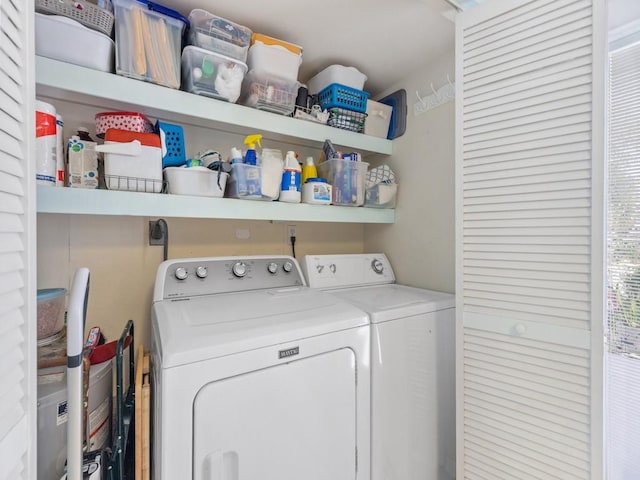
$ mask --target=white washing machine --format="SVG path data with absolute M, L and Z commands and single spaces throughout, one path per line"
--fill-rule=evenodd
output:
M 371 321 L 371 461 L 371 480 L 443 480 L 455 478 L 455 295 L 410 287 L 396 284 L 394 273 L 385 254 L 359 254 L 354 255 L 324 255 L 306 256 L 302 264 L 310 287 L 321 289 L 347 301 L 368 313 Z
M 344 300 L 307 287 L 298 264 L 293 258 L 284 256 L 253 256 L 249 257 L 219 257 L 169 260 L 161 264 L 157 272 L 152 311 L 152 378 L 154 395 L 153 478 L 157 480 L 191 479 L 196 480 L 370 480 L 370 413 L 369 332 L 367 315 Z

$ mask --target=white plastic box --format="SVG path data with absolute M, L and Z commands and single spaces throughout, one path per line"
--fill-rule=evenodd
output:
M 186 91 L 235 103 L 240 96 L 243 80 L 247 71 L 247 66 L 238 60 L 195 46 L 185 46 L 182 55 L 182 88 Z
M 325 88 L 334 83 L 344 85 L 359 90 L 363 90 L 368 76 L 362 73 L 354 67 L 338 65 L 330 65 L 307 81 L 307 87 L 310 94 L 317 94 Z
M 267 44 L 260 42 L 255 42 L 249 49 L 247 60 L 247 64 L 250 70 L 254 70 L 259 71 L 293 81 L 297 81 L 299 68 L 302 62 L 302 55 L 295 53 L 281 45 L 275 44 Z
M 162 153 L 160 137 L 156 134 L 132 132 L 122 130 L 110 129 L 106 132 L 104 145 L 97 146 L 96 150 L 104 153 L 105 184 L 108 189 L 117 190 L 158 193 L 162 191 L 163 184 L 162 171 Z
M 164 169 L 164 173 L 167 183 L 168 194 L 188 195 L 212 197 L 223 197 L 228 176 L 227 172 L 219 172 L 211 170 L 205 167 L 168 167 Z
M 115 13 L 116 51 L 116 73 L 126 76 L 155 83 L 172 88 L 178 89 L 180 85 L 180 65 L 182 38 L 182 34 L 186 24 L 175 11 L 175 17 L 147 9 L 146 5 L 135 0 L 113 0 Z
M 367 103 L 365 126 L 364 130 L 364 134 L 384 138 L 388 137 L 389 126 L 393 109 L 392 105 L 387 105 L 376 101 L 368 100 Z
M 319 164 L 318 171 L 320 176 L 327 179 L 328 183 L 332 186 L 332 204 L 336 205 L 353 206 L 360 206 L 364 204 L 365 198 L 365 183 L 369 164 L 365 162 L 339 159 L 331 159 Z
M 245 62 L 252 35 L 252 31 L 248 28 L 230 21 L 201 9 L 193 9 L 189 15 L 190 28 L 189 31 L 189 44 L 210 50 L 243 62 Z
M 106 35 L 86 27 L 74 20 L 63 16 L 35 13 L 35 51 L 37 55 L 105 72 L 113 72 L 115 43 Z M 81 44 L 84 48 L 77 48 Z

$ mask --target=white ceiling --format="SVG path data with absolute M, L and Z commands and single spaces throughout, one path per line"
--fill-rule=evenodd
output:
M 337 64 L 354 66 L 369 77 L 364 89 L 375 95 L 413 71 L 440 57 L 444 53 L 454 49 L 454 24 L 441 15 L 446 12 L 451 13 L 453 8 L 444 0 L 216 0 L 158 0 L 158 2 L 187 16 L 192 9 L 201 8 L 226 19 L 245 26 L 256 32 L 268 35 L 303 46 L 303 61 L 299 74 L 299 80 L 304 82 L 328 65 Z

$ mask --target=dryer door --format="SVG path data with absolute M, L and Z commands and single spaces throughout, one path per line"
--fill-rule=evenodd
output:
M 356 478 L 356 360 L 353 350 L 345 348 L 247 373 L 208 384 L 197 395 L 194 404 L 194 457 L 193 462 L 194 480 L 344 480 Z

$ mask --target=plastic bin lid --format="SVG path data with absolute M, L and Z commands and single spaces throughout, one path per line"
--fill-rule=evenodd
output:
M 182 31 L 184 32 L 190 27 L 190 23 L 188 19 L 178 12 L 174 10 L 164 6 L 148 0 L 135 0 L 139 3 L 146 5 L 149 10 L 157 12 L 165 15 L 179 20 L 183 22 L 186 28 Z
M 387 138 L 390 139 L 394 139 L 404 134 L 406 130 L 406 117 L 407 113 L 406 102 L 406 90 L 401 89 L 379 100 L 379 102 L 393 107 Z
M 58 297 L 67 293 L 67 290 L 64 288 L 49 288 L 47 289 L 39 289 L 37 292 L 37 300 L 47 300 Z
M 144 133 L 118 129 L 109 128 L 106 132 L 105 137 L 105 141 L 125 143 L 137 140 L 144 146 L 156 147 L 161 148 L 161 140 L 159 135 L 154 133 Z

